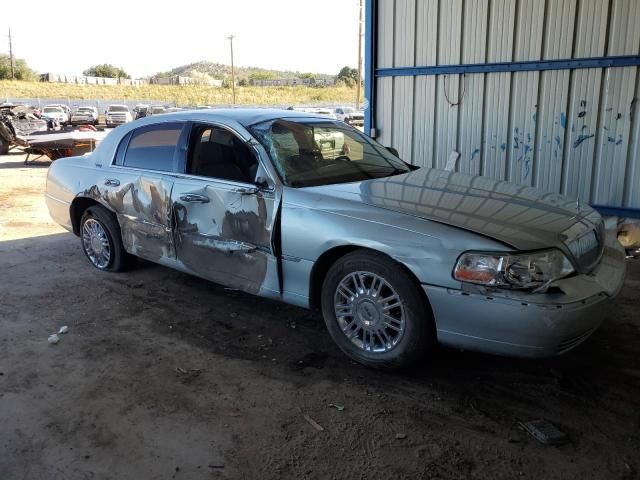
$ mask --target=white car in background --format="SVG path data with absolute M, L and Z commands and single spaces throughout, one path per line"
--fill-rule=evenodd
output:
M 346 123 L 354 126 L 363 127 L 364 125 L 364 112 L 360 110 L 357 110 L 352 107 L 337 107 L 335 110 L 335 118 Z
M 47 120 L 52 120 L 57 122 L 62 125 L 69 122 L 69 116 L 67 112 L 60 106 L 48 105 L 43 108 L 42 113 L 42 119 Z
M 312 113 L 319 115 L 321 115 L 331 119 L 336 119 L 336 117 L 332 109 L 328 108 L 324 108 L 320 107 L 321 108 L 315 108 L 307 109 L 307 112 Z
M 97 108 L 93 107 L 79 107 L 71 116 L 70 121 L 71 125 L 84 125 L 88 124 L 95 125 L 98 123 L 98 113 Z
M 107 127 L 113 127 L 127 123 L 131 122 L 133 118 L 128 106 L 118 104 L 108 105 L 105 115 L 105 121 Z

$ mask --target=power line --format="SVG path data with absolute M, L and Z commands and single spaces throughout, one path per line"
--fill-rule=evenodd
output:
M 236 37 L 232 34 L 227 37 L 227 38 L 230 42 L 231 60 L 231 67 L 232 85 L 233 99 L 233 103 L 234 105 L 236 103 L 235 86 L 234 61 L 233 54 L 233 39 Z
M 9 27 L 9 49 L 10 59 L 11 79 L 13 80 L 15 79 L 14 62 L 13 54 L 12 49 L 12 43 L 11 30 Z

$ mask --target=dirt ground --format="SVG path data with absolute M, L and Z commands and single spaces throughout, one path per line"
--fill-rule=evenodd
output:
M 353 364 L 333 345 L 318 315 L 304 310 L 234 292 L 199 279 L 143 261 L 129 274 L 105 274 L 91 267 L 81 252 L 78 239 L 50 222 L 42 196 L 47 164 L 24 167 L 20 153 L 0 158 L 0 479 L 277 479 L 416 479 L 638 479 L 640 468 L 640 261 L 630 260 L 626 287 L 599 332 L 575 351 L 557 359 L 528 361 L 440 349 L 421 367 L 402 374 L 385 374 Z M 571 442 L 561 447 L 543 446 L 521 429 L 517 422 L 544 417 L 567 434 Z M 65 324 L 70 328 L 57 345 L 49 345 L 46 337 Z M 305 419 L 307 415 L 324 429 L 319 431 Z

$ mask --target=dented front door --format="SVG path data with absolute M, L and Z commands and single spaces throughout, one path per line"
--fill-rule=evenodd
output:
M 189 270 L 198 275 L 220 284 L 255 294 L 274 294 L 279 290 L 276 259 L 272 246 L 272 238 L 277 210 L 275 191 L 258 190 L 250 185 L 207 178 L 185 176 L 176 178 L 172 193 L 174 224 L 174 239 L 178 261 Z

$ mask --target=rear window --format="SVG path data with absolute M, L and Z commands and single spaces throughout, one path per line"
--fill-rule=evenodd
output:
M 44 110 L 45 113 L 58 112 L 62 112 L 62 109 L 58 107 L 45 107 Z
M 180 134 L 182 130 L 182 125 L 178 124 L 164 124 L 139 129 L 133 133 L 127 149 L 124 160 L 124 166 L 152 170 L 169 171 L 173 171 L 173 161 Z
M 128 107 L 124 106 L 109 106 L 108 109 L 109 112 L 127 112 L 129 111 Z

